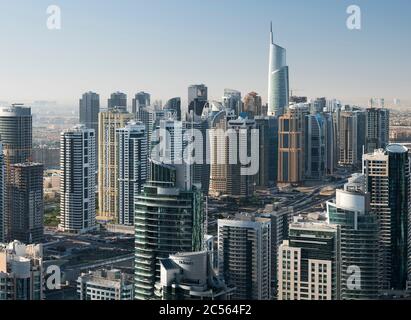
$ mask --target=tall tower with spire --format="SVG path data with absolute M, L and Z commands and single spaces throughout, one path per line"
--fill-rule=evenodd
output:
M 270 35 L 270 44 L 269 67 L 268 94 L 268 115 L 279 116 L 283 114 L 286 107 L 288 107 L 289 97 L 289 72 L 288 67 L 286 64 L 286 50 L 274 43 L 273 31 L 271 22 Z

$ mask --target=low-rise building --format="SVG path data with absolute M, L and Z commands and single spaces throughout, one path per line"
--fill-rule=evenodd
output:
M 42 300 L 44 296 L 43 260 L 42 245 L 25 245 L 17 241 L 7 244 L 0 244 L 0 300 Z
M 160 261 L 161 267 L 160 271 L 161 275 L 160 281 L 156 285 L 156 296 L 161 299 L 166 300 L 230 300 L 234 287 L 227 286 L 223 280 L 217 277 L 213 270 L 211 262 L 211 252 L 206 251 L 201 252 L 185 253 L 178 253 Z
M 100 270 L 82 274 L 77 281 L 77 292 L 80 300 L 133 300 L 133 285 L 132 276 L 123 273 L 119 270 L 114 269 L 112 270 L 105 270 Z

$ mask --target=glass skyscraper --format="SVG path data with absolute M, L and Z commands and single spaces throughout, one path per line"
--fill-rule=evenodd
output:
M 269 71 L 268 90 L 268 115 L 281 116 L 288 107 L 289 101 L 289 71 L 286 62 L 286 49 L 283 48 L 274 43 L 273 33 L 271 24 L 270 39 Z
M 203 204 L 204 204 L 202 193 L 198 191 L 195 187 L 187 188 L 180 182 L 180 175 L 179 168 L 154 161 L 150 161 L 150 179 L 144 187 L 143 192 L 136 197 L 135 208 L 135 281 L 134 287 L 136 299 L 141 300 L 153 299 L 155 294 L 155 283 L 160 280 L 160 260 L 168 258 L 170 254 L 199 251 L 203 249 L 204 225 L 205 221 Z
M 340 286 L 340 298 L 343 300 L 361 300 L 376 299 L 379 293 L 378 278 L 378 224 L 376 214 L 370 210 L 370 199 L 369 195 L 365 190 L 365 176 L 358 174 L 350 178 L 348 183 L 344 186 L 344 190 L 337 190 L 335 202 L 327 202 L 327 212 L 330 224 L 339 225 L 340 231 L 339 248 Z
M 380 281 L 381 289 L 386 290 L 406 290 L 407 275 L 410 268 L 408 264 L 408 248 L 411 242 L 409 238 L 411 234 L 409 230 L 410 198 L 410 172 L 409 153 L 407 148 L 401 145 L 393 144 L 386 147 L 386 151 L 382 149 L 376 150 L 372 153 L 364 155 L 363 167 L 363 171 L 367 178 L 367 190 L 370 194 L 371 198 L 371 206 L 378 218 L 380 227 L 379 249 L 380 255 Z

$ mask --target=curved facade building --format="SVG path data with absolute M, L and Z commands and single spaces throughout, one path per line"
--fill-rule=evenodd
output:
M 5 174 L 4 181 L 5 185 L 4 202 L 4 216 L 3 220 L 4 226 L 4 235 L 6 240 L 10 234 L 11 222 L 12 215 L 11 206 L 12 199 L 10 193 L 8 191 L 11 181 L 11 165 L 19 163 L 25 163 L 31 160 L 32 154 L 32 121 L 31 108 L 25 106 L 21 104 L 13 104 L 12 106 L 0 108 L 0 141 L 2 142 L 5 168 Z
M 279 46 L 274 43 L 272 26 L 271 24 L 270 41 L 269 70 L 268 91 L 268 115 L 277 116 L 281 116 L 284 112 L 285 108 L 287 108 L 289 103 L 289 70 L 286 61 L 286 49 Z
M 187 252 L 200 251 L 203 245 L 204 223 L 203 196 L 194 188 L 188 190 L 179 186 L 177 179 L 178 173 L 175 167 L 152 161 L 150 172 L 151 176 L 142 193 L 136 197 L 135 208 L 135 280 L 134 284 L 135 298 L 139 300 L 155 299 L 155 283 L 160 280 L 160 260 L 168 258 L 170 254 L 175 254 L 179 252 Z
M 339 248 L 340 298 L 343 300 L 362 300 L 377 299 L 379 294 L 378 269 L 378 224 L 376 215 L 370 209 L 370 203 L 369 194 L 365 192 L 365 177 L 362 175 L 354 175 L 345 186 L 343 190 L 337 190 L 335 202 L 327 202 L 327 211 L 330 223 L 339 226 L 340 231 Z

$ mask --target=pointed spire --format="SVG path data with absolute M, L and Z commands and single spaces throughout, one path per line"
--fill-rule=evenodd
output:
M 272 20 L 270 23 L 270 36 L 271 44 L 275 43 L 274 42 L 273 35 L 273 31 Z

